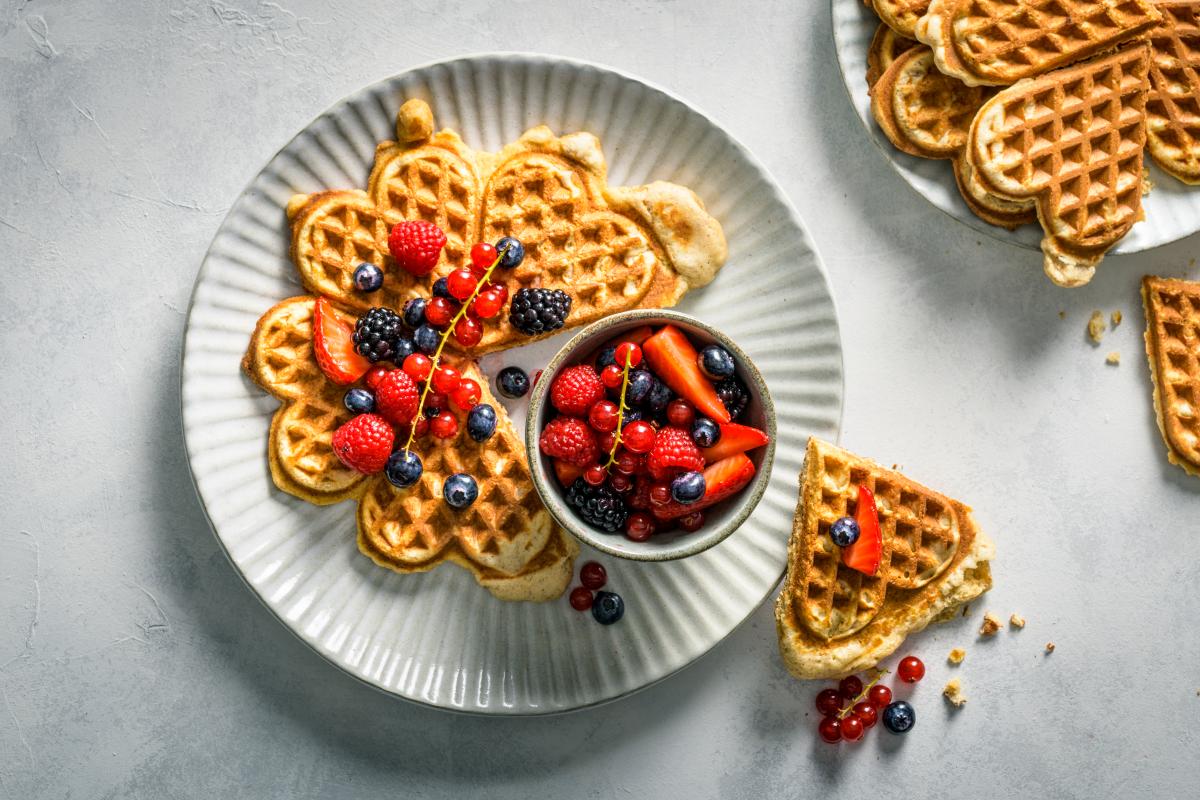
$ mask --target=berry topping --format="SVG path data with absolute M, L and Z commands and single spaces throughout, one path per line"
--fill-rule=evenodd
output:
M 592 405 L 588 412 L 588 421 L 591 427 L 598 432 L 605 433 L 614 431 L 618 424 L 619 409 L 615 403 L 607 400 L 600 400 Z
M 506 269 L 511 269 L 519 266 L 525 256 L 525 249 L 520 241 L 513 237 L 503 237 L 495 243 L 495 250 L 502 254 L 499 262 L 499 266 Z
M 705 517 L 703 511 L 692 511 L 678 518 L 677 522 L 682 529 L 687 532 L 694 532 L 700 529 L 704 525 Z
M 682 504 L 688 505 L 699 501 L 704 495 L 706 490 L 704 475 L 697 471 L 689 471 L 676 476 L 671 483 L 671 495 L 674 500 Z
M 639 345 L 631 342 L 623 342 L 617 346 L 614 352 L 614 363 L 621 367 L 628 365 L 630 367 L 636 367 L 641 364 L 643 358 L 643 354 Z
M 462 316 L 455 325 L 453 333 L 456 342 L 461 346 L 467 348 L 475 346 L 482 339 L 483 331 L 482 325 L 480 321 L 469 316 Z
M 625 475 L 632 475 L 639 471 L 644 464 L 644 460 L 637 455 L 627 450 L 623 450 L 616 455 L 613 461 L 613 467 L 617 473 Z
M 552 462 L 556 476 L 561 486 L 568 488 L 579 478 L 585 473 L 583 468 L 555 458 Z
M 731 419 L 737 419 L 743 414 L 749 403 L 749 392 L 745 384 L 735 376 L 722 381 L 716 385 L 716 392 Z
M 630 452 L 640 454 L 651 452 L 651 448 L 655 448 L 657 436 L 654 429 L 649 423 L 639 420 L 627 423 L 622 430 L 621 441 Z
M 363 414 L 354 417 L 334 431 L 332 439 L 333 450 L 341 462 L 348 467 L 366 474 L 376 473 L 383 469 L 392 451 L 394 436 L 392 428 L 384 418 L 375 414 Z
M 414 329 L 425 323 L 425 314 L 428 301 L 424 298 L 412 298 L 405 302 L 402 313 L 402 318 L 405 325 L 411 329 Z
M 859 485 L 859 495 L 855 515 L 860 531 L 859 539 L 841 551 L 843 563 L 849 567 L 870 576 L 877 574 L 882 554 L 882 538 L 874 496 L 866 486 Z
M 606 470 L 598 464 L 590 465 L 583 473 L 582 476 L 587 483 L 592 486 L 599 486 L 604 484 L 608 478 L 608 474 Z
M 467 419 L 467 430 L 470 437 L 477 442 L 483 442 L 490 438 L 496 430 L 497 418 L 494 408 L 488 404 L 477 404 L 471 410 Z
M 591 609 L 594 619 L 601 624 L 608 625 L 614 624 L 621 619 L 624 613 L 624 604 L 622 598 L 617 594 L 605 591 L 600 591 L 595 593 L 595 598 Z
M 348 390 L 343 399 L 343 403 L 348 410 L 355 414 L 369 413 L 374 410 L 375 404 L 375 399 L 373 394 L 369 390 L 358 388 L 353 388 Z
M 430 392 L 427 396 L 423 411 L 425 416 L 431 419 L 435 417 L 443 411 L 448 409 L 448 398 L 446 395 Z
M 481 387 L 474 380 L 463 378 L 455 389 L 449 393 L 449 399 L 457 408 L 463 411 L 470 411 L 479 403 L 481 396 Z
M 749 451 L 768 444 L 769 438 L 764 432 L 756 428 L 735 423 L 728 423 L 719 426 L 719 434 L 717 442 L 712 446 L 707 446 L 704 452 L 705 459 L 710 463 L 737 453 Z
M 450 323 L 457 311 L 456 301 L 442 297 L 436 297 L 428 302 L 424 312 L 426 322 L 432 327 L 439 330 L 445 329 Z
M 861 679 L 854 675 L 843 678 L 839 683 L 838 690 L 842 698 L 848 702 L 853 701 L 863 692 L 863 684 Z
M 399 449 L 392 453 L 386 462 L 385 475 L 388 481 L 395 486 L 402 489 L 410 487 L 418 481 L 423 471 L 422 461 L 416 453 L 407 449 Z
M 831 526 L 829 530 L 829 535 L 834 544 L 841 548 L 848 547 L 856 542 L 860 535 L 860 531 L 858 523 L 851 517 L 843 517 L 836 520 Z
M 403 322 L 399 315 L 389 309 L 378 307 L 374 307 L 357 319 L 353 337 L 356 351 L 372 363 L 392 359 L 396 349 L 396 342 L 402 338 Z
M 885 707 L 882 714 L 882 722 L 884 727 L 893 734 L 904 734 L 913 728 L 916 722 L 915 711 L 911 705 L 905 701 L 900 700 L 892 703 Z
M 716 423 L 709 419 L 701 417 L 695 420 L 691 428 L 691 435 L 694 442 L 697 446 L 705 449 L 712 448 L 720 441 L 721 435 L 720 427 Z M 705 460 L 715 461 L 721 459 L 709 459 Z
M 471 312 L 481 319 L 491 319 L 499 314 L 503 304 L 502 294 L 498 291 L 494 290 L 488 290 L 480 293 L 472 303 Z
M 436 330 L 435 330 L 427 324 L 417 328 L 413 335 L 413 340 L 417 350 L 426 355 L 431 355 L 436 351 L 439 341 L 439 336 Z
M 600 377 L 603 385 L 607 388 L 612 390 L 616 390 L 620 388 L 623 382 L 623 371 L 614 364 L 603 367 Z
M 432 295 L 435 297 L 440 297 L 453 300 L 454 298 L 449 292 L 447 284 L 448 282 L 446 277 L 441 277 L 435 281 L 432 287 Z
M 353 274 L 353 281 L 355 288 L 359 291 L 367 293 L 376 291 L 382 287 L 383 281 L 383 273 L 379 268 L 373 264 L 364 262 L 357 267 Z
M 402 369 L 406 373 L 415 381 L 424 381 L 428 378 L 432 369 L 432 361 L 425 355 L 418 353 L 414 353 L 404 360 Z
M 647 462 L 651 475 L 657 480 L 665 480 L 680 471 L 698 471 L 704 469 L 704 459 L 689 434 L 680 428 L 667 427 L 661 429 L 655 438 Z
M 585 611 L 591 608 L 593 603 L 593 595 L 591 590 L 582 586 L 573 588 L 569 596 L 569 600 L 571 607 L 578 611 Z
M 698 357 L 698 365 L 702 373 L 712 381 L 719 381 L 733 376 L 736 369 L 736 364 L 731 354 L 722 347 L 715 345 L 708 345 L 701 350 Z
M 382 377 L 376 387 L 375 401 L 379 414 L 396 426 L 408 425 L 416 416 L 419 403 L 419 392 L 413 379 L 404 370 L 392 370 Z
M 616 445 L 616 436 L 615 432 L 601 433 L 597 438 L 597 442 L 599 449 L 602 453 L 612 453 Z
M 844 739 L 848 741 L 857 741 L 862 739 L 865 731 L 863 723 L 856 715 L 851 714 L 841 720 L 841 734 Z
M 869 729 L 875 725 L 878 719 L 878 712 L 875 706 L 868 702 L 858 702 L 853 707 L 853 716 L 860 720 L 865 728 Z
M 840 694 L 836 689 L 827 688 L 818 693 L 816 700 L 816 708 L 822 714 L 828 716 L 838 713 L 841 709 L 842 705 L 842 699 Z
M 502 396 L 510 398 L 519 398 L 527 394 L 530 388 L 529 376 L 519 367 L 511 366 L 501 370 L 497 377 L 496 383 L 498 391 Z
M 580 581 L 583 586 L 591 590 L 596 590 L 601 588 L 605 585 L 607 578 L 607 574 L 605 568 L 599 562 L 591 561 L 584 564 L 580 569 Z
M 594 433 L 582 420 L 570 417 L 556 417 L 547 424 L 540 435 L 539 444 L 542 453 L 552 458 L 558 458 L 580 467 L 586 467 L 596 461 L 599 453 Z
M 607 533 L 614 533 L 622 529 L 628 515 L 624 502 L 614 490 L 605 486 L 594 487 L 589 485 L 582 479 L 577 479 L 567 492 L 566 501 L 587 524 Z
M 434 371 L 431 378 L 431 382 L 433 390 L 442 394 L 448 394 L 457 388 L 461 382 L 461 376 L 458 370 L 449 366 L 439 366 Z
M 629 515 L 625 527 L 625 536 L 632 541 L 641 542 L 648 540 L 655 532 L 655 520 L 650 514 L 639 511 Z
M 364 375 L 370 367 L 370 363 L 356 352 L 350 328 L 336 317 L 331 304 L 324 297 L 318 297 L 314 305 L 313 334 L 313 352 L 320 368 L 331 380 L 340 385 L 352 384 Z
M 468 299 L 473 293 L 478 282 L 476 275 L 470 269 L 462 268 L 451 273 L 447 277 L 447 287 L 452 297 L 460 301 Z
M 474 267 L 481 271 L 487 270 L 493 263 L 496 259 L 497 253 L 497 249 L 492 244 L 484 242 L 480 242 L 473 245 L 470 251 L 470 259 Z
M 434 270 L 440 257 L 441 251 L 447 241 L 446 236 L 435 224 L 423 220 L 401 221 L 391 229 L 388 239 L 388 244 L 392 257 L 402 269 L 417 277 L 425 276 Z
M 633 486 L 632 478 L 627 474 L 617 472 L 612 474 L 609 480 L 609 484 L 614 491 L 624 494 L 630 491 Z
M 462 509 L 468 507 L 478 498 L 478 487 L 474 478 L 464 473 L 457 473 L 448 477 L 443 484 L 443 496 L 446 503 L 454 509 Z
M 681 398 L 669 402 L 666 408 L 666 418 L 669 425 L 689 430 L 695 420 L 695 411 L 689 402 Z
M 915 683 L 920 681 L 923 677 L 925 673 L 925 668 L 923 662 L 918 658 L 914 656 L 907 656 L 900 661 L 897 668 L 897 674 L 900 679 L 907 683 Z
M 517 291 L 510 304 L 510 323 L 518 330 L 527 335 L 537 335 L 559 329 L 563 326 L 571 308 L 571 297 L 563 291 L 537 288 L 524 288 Z
M 839 742 L 842 738 L 841 729 L 841 722 L 837 717 L 827 716 L 821 720 L 818 726 L 818 733 L 821 739 L 826 742 L 831 744 Z
M 627 402 L 633 405 L 641 405 L 646 401 L 655 384 L 655 378 L 650 372 L 644 369 L 637 369 L 630 373 L 628 386 L 626 390 L 626 396 Z
M 363 381 L 369 389 L 374 390 L 382 378 L 392 368 L 378 364 L 370 367 L 363 377 Z
M 434 436 L 441 439 L 450 439 L 455 437 L 458 432 L 458 422 L 456 417 L 449 411 L 441 411 L 430 420 L 430 429 Z
M 396 340 L 394 344 L 394 348 L 391 358 L 394 364 L 401 364 L 410 355 L 416 351 L 415 343 L 409 338 L 402 337 Z
M 880 684 L 876 684 L 870 688 L 868 695 L 869 702 L 877 709 L 884 709 L 892 700 L 892 692 L 888 686 Z
M 665 505 L 671 501 L 671 489 L 669 483 L 656 483 L 652 485 L 650 492 L 650 498 L 652 505 Z
M 706 487 L 705 496 L 694 504 L 686 505 L 674 502 L 654 507 L 653 512 L 658 519 L 672 519 L 696 510 L 708 507 L 732 496 L 749 484 L 755 474 L 755 466 L 745 454 L 739 454 L 714 463 L 704 469 Z
M 683 332 L 673 325 L 667 325 L 644 342 L 643 347 L 646 361 L 654 372 L 672 391 L 690 401 L 698 411 L 720 423 L 731 422 L 731 416 L 709 380 L 701 373 L 697 363 L 698 354 Z
M 586 416 L 593 405 L 604 398 L 604 388 L 597 373 L 590 365 L 581 364 L 565 368 L 553 381 L 550 388 L 550 398 L 554 407 L 561 413 L 573 416 Z

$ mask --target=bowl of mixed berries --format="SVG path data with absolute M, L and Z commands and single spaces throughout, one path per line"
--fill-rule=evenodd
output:
M 743 351 L 723 333 L 684 313 L 659 310 L 636 310 L 613 315 L 586 327 L 558 352 L 535 383 L 527 417 L 526 446 L 537 492 L 558 523 L 582 541 L 613 556 L 644 561 L 672 560 L 703 552 L 729 536 L 746 520 L 765 492 L 774 453 L 775 417 L 772 401 L 761 375 Z

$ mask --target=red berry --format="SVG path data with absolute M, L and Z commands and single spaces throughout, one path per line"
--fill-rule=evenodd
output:
M 594 368 L 584 363 L 566 368 L 555 377 L 550 388 L 550 398 L 554 407 L 563 414 L 581 417 L 587 415 L 592 406 L 604 398 L 604 388 Z
M 428 378 L 432 368 L 432 360 L 423 354 L 415 353 L 410 355 L 404 360 L 402 370 L 416 381 L 423 381 Z
M 597 438 L 597 442 L 601 452 L 607 454 L 611 453 L 616 443 L 615 432 L 611 432 L 600 434 Z
M 472 271 L 466 268 L 453 271 L 447 278 L 447 289 L 451 295 L 460 301 L 464 301 L 474 292 L 478 279 Z
M 628 476 L 636 473 L 641 465 L 641 459 L 635 454 L 627 450 L 623 450 L 617 454 L 613 467 L 617 472 Z
M 635 367 L 641 363 L 643 355 L 641 349 L 637 344 L 630 342 L 625 342 L 618 345 L 614 354 L 616 365 L 623 368 L 624 366 Z
M 903 681 L 909 683 L 915 683 L 921 680 L 925 673 L 925 668 L 922 661 L 918 658 L 914 656 L 907 656 L 900 661 L 897 668 L 897 675 Z
M 599 453 L 594 433 L 582 420 L 571 417 L 556 417 L 545 426 L 539 438 L 539 447 L 542 453 L 552 458 L 558 458 L 580 467 L 587 467 L 596 461 Z
M 678 518 L 678 522 L 681 528 L 688 532 L 694 532 L 698 530 L 703 526 L 705 519 L 703 511 L 697 510 L 684 515 Z
M 821 739 L 828 743 L 836 743 L 841 740 L 841 722 L 835 717 L 827 716 L 818 724 L 818 733 Z
M 382 416 L 368 413 L 356 416 L 335 430 L 332 439 L 332 447 L 337 456 L 347 467 L 368 474 L 378 472 L 383 469 L 391 453 L 394 442 L 394 433 L 392 428 Z
M 869 702 L 861 702 L 854 705 L 853 710 L 853 715 L 861 721 L 865 728 L 869 729 L 876 724 L 878 717 L 878 713 L 876 707 Z
M 450 394 L 450 401 L 461 410 L 465 412 L 469 411 L 479 403 L 481 396 L 481 388 L 478 383 L 470 379 L 462 379 L 458 386 Z
M 602 371 L 600 375 L 602 384 L 609 389 L 617 389 L 622 385 L 623 379 L 623 373 L 620 367 L 613 365 L 608 365 Z
M 544 370 L 538 370 L 534 375 L 532 381 L 532 385 L 535 386 L 538 382 L 542 376 Z
M 615 431 L 618 423 L 618 408 L 616 404 L 607 400 L 601 400 L 592 405 L 588 413 L 588 421 L 592 428 L 599 432 L 604 433 Z
M 647 541 L 654 534 L 654 521 L 652 516 L 644 512 L 636 512 L 629 515 L 626 523 L 625 534 L 628 539 L 637 542 Z
M 363 379 L 366 386 L 370 389 L 375 390 L 379 381 L 386 373 L 390 371 L 391 368 L 376 364 L 368 370 Z
M 317 297 L 313 306 L 312 341 L 314 356 L 320 368 L 331 380 L 340 385 L 347 386 L 362 378 L 371 367 L 371 363 L 356 351 L 350 325 L 338 318 L 330 301 L 323 297 Z
M 836 689 L 828 688 L 818 693 L 816 697 L 816 707 L 819 712 L 827 716 L 835 714 L 840 711 L 842 704 L 841 696 Z
M 494 317 L 500 312 L 502 305 L 502 301 L 499 293 L 491 290 L 487 290 L 479 294 L 472 303 L 471 311 L 477 316 L 482 319 L 489 319 Z
M 669 425 L 687 430 L 690 430 L 691 426 L 695 419 L 695 411 L 691 404 L 687 401 L 681 398 L 677 398 L 669 403 L 667 407 L 666 414 L 667 421 Z
M 421 438 L 429 432 L 430 422 L 428 418 L 423 416 L 416 420 L 415 420 L 411 427 L 413 431 L 414 438 Z
M 878 709 L 883 709 L 892 702 L 892 691 L 885 685 L 877 684 L 869 689 L 868 700 Z
M 615 491 L 622 493 L 629 491 L 632 487 L 632 480 L 629 475 L 624 474 L 620 472 L 614 472 L 609 479 L 610 486 Z
M 573 588 L 569 596 L 570 605 L 576 610 L 583 611 L 590 609 L 593 603 L 593 596 L 592 591 L 582 586 Z
M 480 342 L 483 332 L 482 324 L 478 320 L 468 316 L 463 316 L 455 325 L 454 332 L 454 336 L 457 343 L 463 347 L 472 347 Z
M 437 329 L 443 329 L 447 327 L 458 310 L 457 305 L 453 301 L 443 297 L 434 297 L 427 303 L 425 312 L 426 320 L 429 325 Z
M 448 396 L 434 392 L 430 392 L 426 397 L 424 409 L 424 413 L 428 416 L 432 417 L 444 410 L 448 410 L 449 403 Z
M 401 268 L 413 275 L 418 277 L 426 275 L 433 271 L 439 260 L 441 251 L 447 241 L 446 236 L 435 224 L 423 220 L 401 221 L 391 229 L 388 239 L 388 246 L 393 258 Z
M 583 586 L 589 589 L 594 590 L 600 589 L 605 585 L 607 578 L 606 570 L 600 563 L 592 561 L 584 564 L 580 569 L 580 580 Z
M 651 506 L 650 497 L 650 492 L 652 485 L 648 478 L 642 476 L 635 479 L 633 493 L 626 498 L 626 503 L 629 508 L 640 511 L 649 510 Z
M 840 724 L 842 737 L 848 741 L 858 741 L 863 737 L 865 728 L 863 722 L 856 715 L 849 715 L 841 720 Z
M 449 411 L 443 411 L 433 418 L 430 424 L 431 431 L 435 437 L 443 439 L 449 439 L 454 437 L 458 431 L 458 422 L 456 417 Z
M 392 370 L 381 378 L 376 389 L 376 407 L 380 415 L 396 426 L 406 426 L 413 420 L 417 413 L 419 402 L 419 393 L 415 381 L 403 370 Z
M 651 474 L 657 480 L 665 480 L 682 471 L 702 471 L 705 467 L 703 456 L 691 437 L 689 432 L 681 428 L 669 427 L 661 429 L 658 433 L 648 458 L 648 465 Z
M 485 291 L 492 293 L 496 295 L 501 308 L 508 299 L 509 295 L 509 290 L 505 284 L 489 281 L 485 286 Z
M 861 693 L 863 689 L 863 683 L 857 676 L 851 675 L 841 680 L 839 684 L 839 691 L 844 699 L 848 702 L 854 701 Z
M 461 381 L 461 376 L 458 370 L 452 367 L 446 366 L 439 366 L 433 373 L 431 380 L 433 388 L 436 392 L 443 394 L 448 394 L 458 386 Z
M 637 420 L 628 424 L 623 428 L 621 436 L 622 442 L 631 452 L 640 454 L 649 452 L 655 443 L 656 435 L 654 428 L 648 422 Z
M 470 252 L 470 258 L 474 266 L 480 270 L 485 271 L 492 266 L 497 256 L 497 252 L 494 246 L 488 243 L 481 242 L 473 245 Z
M 590 485 L 595 486 L 599 486 L 605 483 L 608 478 L 608 474 L 606 470 L 598 464 L 594 464 L 586 469 L 583 474 L 584 480 Z
M 658 483 L 653 485 L 650 491 L 650 498 L 652 503 L 656 505 L 665 505 L 672 500 L 670 485 L 663 483 Z

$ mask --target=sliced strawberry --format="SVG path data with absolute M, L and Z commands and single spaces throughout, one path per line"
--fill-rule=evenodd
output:
M 755 474 L 754 464 L 745 454 L 739 453 L 709 465 L 704 471 L 706 490 L 704 496 L 697 502 L 685 505 L 672 500 L 666 504 L 659 506 L 652 506 L 652 512 L 659 519 L 673 519 L 710 506 L 729 498 L 745 487 L 753 478 Z
M 644 342 L 642 346 L 645 357 L 652 372 L 672 390 L 691 402 L 700 412 L 719 423 L 730 423 L 731 416 L 717 394 L 712 384 L 701 372 L 697 363 L 698 353 L 682 331 L 672 325 L 667 325 Z
M 351 328 L 337 318 L 332 306 L 325 297 L 317 297 L 315 303 L 313 325 L 313 348 L 316 359 L 321 369 L 331 380 L 341 385 L 349 385 L 360 379 L 372 365 L 367 359 L 355 352 Z
M 554 459 L 553 462 L 554 471 L 559 482 L 563 487 L 568 487 L 572 485 L 576 479 L 583 475 L 585 468 L 574 465 L 560 459 Z
M 858 485 L 859 496 L 855 514 L 860 530 L 860 536 L 853 544 L 842 549 L 842 560 L 845 565 L 869 576 L 876 575 L 880 565 L 882 549 L 882 538 L 875 500 L 872 493 L 866 486 Z
M 768 444 L 770 438 L 762 431 L 752 427 L 735 423 L 719 424 L 720 437 L 716 445 L 701 450 L 706 463 L 713 463 L 734 454 L 749 451 Z

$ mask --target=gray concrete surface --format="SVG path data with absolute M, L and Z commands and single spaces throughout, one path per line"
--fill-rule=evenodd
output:
M 1036 256 L 984 238 L 935 211 L 889 171 L 853 116 L 835 67 L 825 2 L 434 2 L 335 4 L 315 1 L 8 2 L 0 10 L 0 338 L 2 446 L 0 453 L 0 798 L 364 797 L 1172 797 L 1192 794 L 1200 773 L 1200 639 L 1193 620 L 1200 593 L 1200 481 L 1166 465 L 1151 413 L 1136 282 L 1145 271 L 1198 277 L 1198 237 L 1145 254 L 1107 260 L 1093 284 L 1068 293 L 1042 280 Z M 357 87 L 420 62 L 485 49 L 527 49 L 592 59 L 642 75 L 697 103 L 755 151 L 799 206 L 825 258 L 840 307 L 848 374 L 843 442 L 968 499 L 997 543 L 996 588 L 968 619 L 920 636 L 908 648 L 926 658 L 930 674 L 913 694 L 921 721 L 904 740 L 874 731 L 860 747 L 828 747 L 816 740 L 812 697 L 818 687 L 790 681 L 777 661 L 768 608 L 689 670 L 643 693 L 600 709 L 554 719 L 500 720 L 447 715 L 390 699 L 346 678 L 290 635 L 242 586 L 207 527 L 188 478 L 178 415 L 178 355 L 192 279 L 225 209 L 265 159 L 323 108 Z M 980 643 L 974 633 L 982 609 L 1025 614 L 1029 626 Z M 1127 320 L 1096 349 L 1083 331 L 1092 309 L 1122 310 Z M 952 672 L 961 675 L 971 701 L 956 713 L 937 694 Z M 967 647 L 967 662 L 954 671 L 943 660 L 951 646 Z M 1119 368 L 1103 364 L 1110 349 L 1124 356 Z

